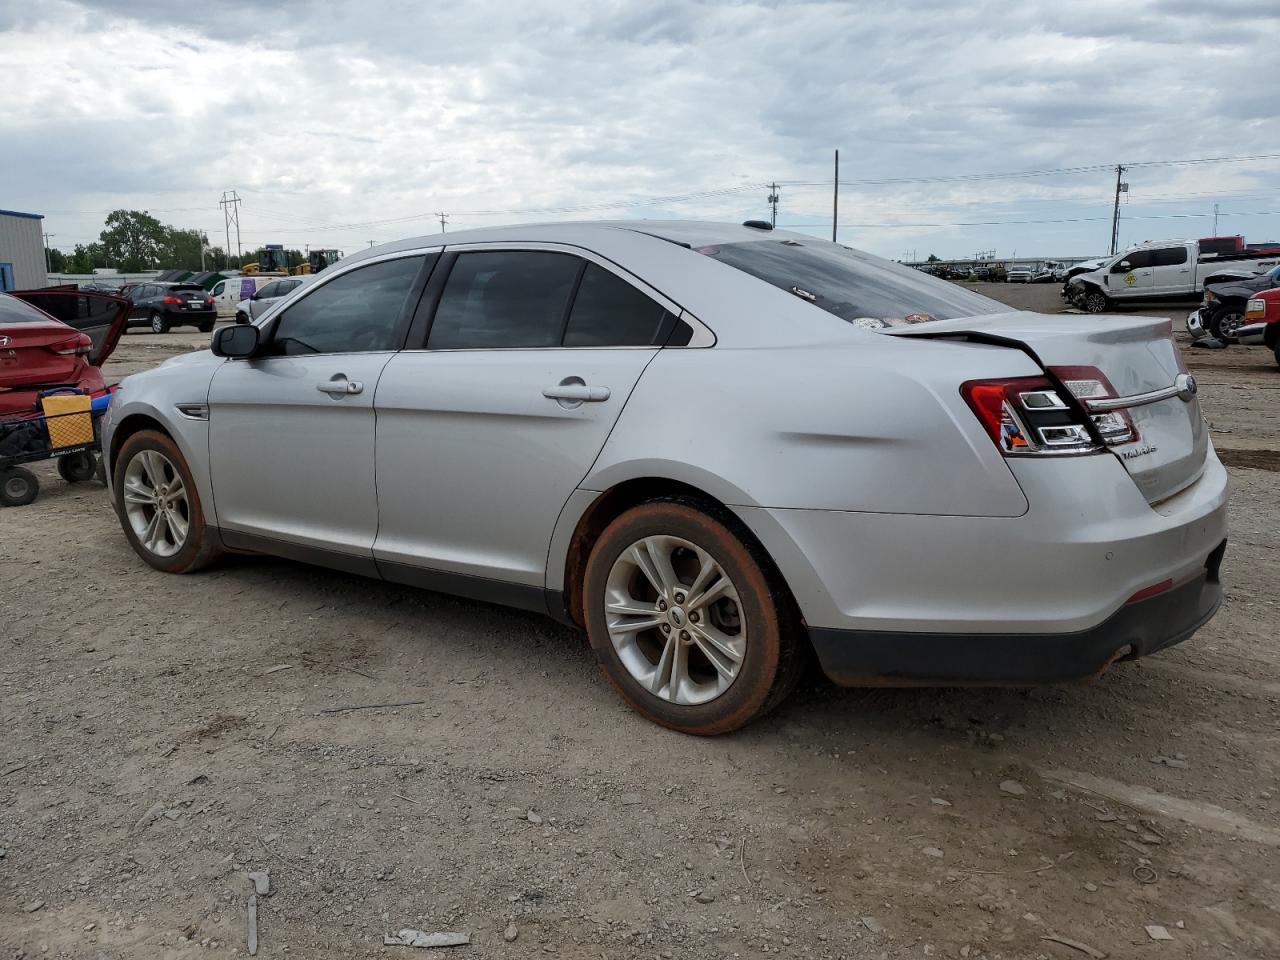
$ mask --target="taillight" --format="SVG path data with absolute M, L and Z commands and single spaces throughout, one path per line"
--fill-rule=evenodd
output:
M 205 302 L 206 306 L 212 307 L 214 304 L 214 300 L 211 296 L 205 298 Z
M 74 338 L 48 345 L 47 349 L 56 354 L 66 356 L 76 355 L 87 356 L 92 352 L 92 341 L 87 335 L 79 334 Z
M 165 296 L 161 302 L 168 305 L 178 305 L 183 302 L 177 297 L 173 296 Z
M 1050 371 L 1057 377 L 1074 397 L 1082 401 L 1093 399 L 1107 399 L 1119 396 L 1108 378 L 1096 367 L 1074 366 L 1070 367 L 1050 367 Z M 1138 438 L 1137 430 L 1127 410 L 1090 414 L 1093 425 L 1105 443 L 1112 446 L 1130 442 Z
M 1261 298 L 1247 300 L 1245 318 L 1248 320 L 1253 320 L 1260 321 L 1265 319 L 1266 313 L 1266 301 Z
M 1080 455 L 1100 452 L 1104 447 L 1095 439 L 1099 436 L 1107 446 L 1137 440 L 1137 432 L 1127 412 L 1115 411 L 1093 414 L 1083 414 L 1082 404 L 1071 403 L 1049 377 L 1026 377 L 987 381 L 968 381 L 961 386 L 961 393 L 1004 456 L 1047 455 Z M 1053 367 L 1049 369 L 1074 399 L 1082 400 L 1116 396 L 1111 384 L 1101 372 L 1091 367 Z M 1087 416 L 1095 429 L 1091 431 Z

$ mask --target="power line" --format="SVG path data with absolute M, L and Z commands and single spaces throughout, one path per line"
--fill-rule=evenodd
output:
M 1106 222 L 1110 220 L 1109 216 L 1071 218 L 943 222 L 919 222 L 839 223 L 840 227 L 869 229 L 874 228 L 917 228 L 973 226 L 1033 225 Z M 1139 215 L 1130 215 L 1129 220 L 1200 219 L 1212 217 L 1212 212 Z M 1280 211 L 1223 211 L 1219 216 L 1280 216 Z M 781 224 L 778 229 L 795 229 L 825 227 L 829 226 L 829 222 L 811 223 Z

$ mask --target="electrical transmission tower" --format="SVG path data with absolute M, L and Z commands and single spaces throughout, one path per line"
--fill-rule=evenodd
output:
M 232 224 L 235 228 L 237 258 L 236 263 L 237 269 L 241 264 L 242 254 L 241 247 L 239 219 L 238 214 L 241 200 L 235 190 L 224 191 L 220 204 L 224 210 L 224 226 L 226 235 L 227 253 L 229 259 L 231 246 L 230 241 Z

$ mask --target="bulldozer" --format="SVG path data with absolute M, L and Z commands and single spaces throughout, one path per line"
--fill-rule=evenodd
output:
M 291 272 L 296 275 L 304 275 L 317 273 L 346 256 L 343 251 L 335 249 L 315 249 L 309 251 L 307 262 L 293 268 Z

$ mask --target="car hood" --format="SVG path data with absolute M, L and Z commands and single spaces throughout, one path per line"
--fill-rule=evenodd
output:
M 1273 285 L 1269 277 L 1263 275 L 1250 279 L 1208 284 L 1205 289 L 1219 297 L 1246 297 L 1252 293 L 1272 289 Z

